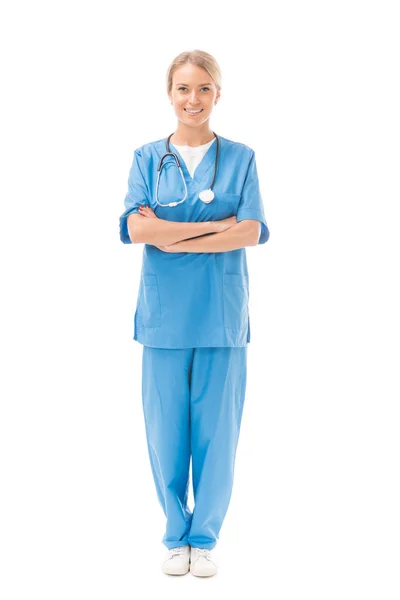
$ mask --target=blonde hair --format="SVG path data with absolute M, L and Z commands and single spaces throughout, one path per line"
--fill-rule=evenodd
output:
M 190 63 L 205 69 L 212 79 L 216 86 L 218 92 L 221 88 L 221 81 L 222 79 L 220 67 L 214 57 L 207 52 L 195 49 L 196 50 L 186 51 L 181 53 L 172 61 L 168 69 L 166 79 L 168 95 L 172 89 L 173 74 L 177 69 L 185 64 Z

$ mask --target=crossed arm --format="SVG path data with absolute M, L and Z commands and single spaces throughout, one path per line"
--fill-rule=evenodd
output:
M 260 222 L 255 220 L 244 220 L 238 223 L 235 217 L 219 221 L 201 222 L 175 222 L 159 219 L 150 207 L 141 207 L 139 214 L 132 214 L 128 216 L 128 230 L 132 243 L 145 243 L 153 245 L 165 252 L 171 253 L 186 252 L 202 253 L 206 252 L 224 252 L 258 244 L 261 228 Z

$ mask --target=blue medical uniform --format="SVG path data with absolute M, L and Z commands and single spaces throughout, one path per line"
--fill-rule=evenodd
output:
M 249 296 L 249 280 L 245 248 L 225 252 L 167 253 L 150 244 L 145 244 L 138 297 L 134 320 L 134 339 L 143 345 L 142 366 L 142 396 L 149 457 L 159 500 L 167 519 L 166 531 L 162 541 L 169 549 L 189 543 L 192 547 L 213 548 L 217 542 L 232 492 L 234 465 L 246 387 L 247 345 L 250 341 Z M 254 150 L 245 145 L 219 136 L 220 144 L 218 168 L 213 188 L 215 199 L 207 205 L 198 198 L 199 191 L 209 188 L 213 177 L 217 146 L 214 141 L 191 176 L 179 151 L 170 142 L 171 150 L 178 155 L 188 191 L 186 201 L 174 207 L 161 207 L 155 201 L 157 168 L 162 155 L 166 153 L 166 138 L 143 145 L 135 150 L 129 176 L 124 212 L 120 218 L 120 238 L 123 243 L 131 243 L 127 226 L 127 215 L 139 212 L 139 205 L 149 205 L 158 217 L 166 220 L 184 222 L 220 220 L 235 215 L 238 221 L 253 219 L 262 223 L 259 244 L 265 243 L 269 236 L 259 184 Z M 162 204 L 181 200 L 186 192 L 173 156 L 169 156 L 164 161 L 159 183 L 158 200 Z M 192 513 L 187 506 L 190 459 L 192 463 L 193 491 L 195 506 Z

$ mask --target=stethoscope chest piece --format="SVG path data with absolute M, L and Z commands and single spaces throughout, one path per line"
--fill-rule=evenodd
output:
M 215 197 L 214 193 L 211 189 L 207 189 L 200 192 L 199 195 L 200 200 L 207 204 L 211 202 L 214 198 Z

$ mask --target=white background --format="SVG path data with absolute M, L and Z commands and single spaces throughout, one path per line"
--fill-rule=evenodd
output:
M 0 594 L 4 600 L 35 598 L 65 600 L 153 598 L 220 598 L 222 594 L 291 600 L 399 599 L 399 331 L 399 22 L 394 1 L 234 2 L 71 2 L 4 2 L 0 17 L 1 71 L 1 399 Z M 119 238 L 119 222 L 134 148 L 174 132 L 177 121 L 165 89 L 167 66 L 182 51 L 198 48 L 213 54 L 222 68 L 222 96 L 210 120 L 213 131 L 255 149 L 270 239 L 265 245 L 248 249 L 252 338 L 249 348 L 247 393 L 237 456 L 233 495 L 215 552 L 221 566 L 216 578 L 166 577 L 159 566 L 166 549 L 161 543 L 165 522 L 155 491 L 147 455 L 141 397 L 141 346 L 132 339 L 143 246 L 123 245 Z

